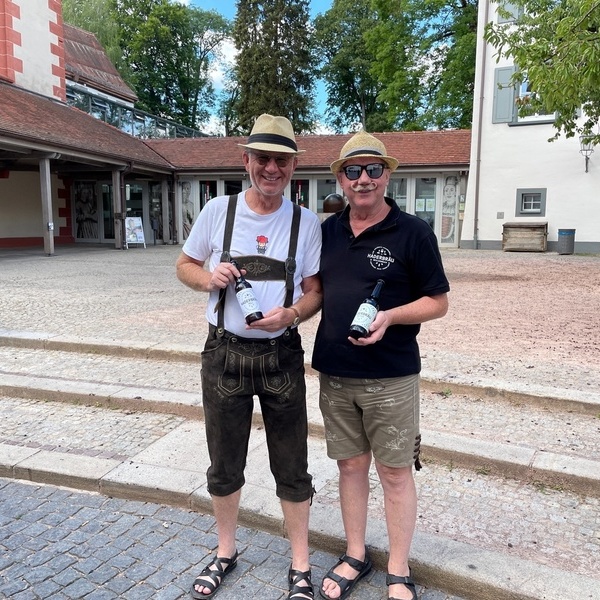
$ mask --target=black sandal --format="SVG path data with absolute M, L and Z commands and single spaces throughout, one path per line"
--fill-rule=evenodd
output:
M 364 562 L 345 554 L 341 556 L 337 564 L 327 572 L 324 578 L 333 580 L 340 588 L 340 596 L 334 599 L 326 595 L 321 586 L 320 593 L 321 597 L 327 600 L 345 600 L 352 591 L 357 582 L 371 571 L 372 567 L 372 562 L 367 550 L 365 553 Z M 345 562 L 359 573 L 354 579 L 347 579 L 335 573 L 334 569 Z
M 314 592 L 311 580 L 311 570 L 310 570 L 304 572 L 290 568 L 288 575 L 288 581 L 289 591 L 288 600 L 310 600 L 314 599 Z M 303 580 L 307 582 L 307 585 L 299 585 Z
M 238 552 L 236 551 L 233 557 L 229 558 L 225 557 L 216 557 L 204 568 L 199 576 L 195 580 L 192 586 L 191 591 L 192 598 L 199 600 L 206 598 L 211 598 L 219 588 L 226 575 L 232 571 L 237 565 Z M 208 588 L 211 590 L 209 594 L 202 593 L 195 590 L 196 585 Z
M 412 579 L 411 574 L 409 569 L 409 576 L 405 577 L 394 575 L 388 573 L 386 576 L 386 585 L 388 586 L 398 584 L 404 584 L 409 590 L 412 594 L 412 600 L 418 600 L 415 583 Z M 398 600 L 397 598 L 391 597 L 387 600 Z

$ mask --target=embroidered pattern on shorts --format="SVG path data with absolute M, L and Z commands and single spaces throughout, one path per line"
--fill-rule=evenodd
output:
M 394 450 L 400 450 L 404 449 L 408 440 L 407 435 L 407 429 L 400 430 L 394 426 L 390 426 L 386 428 L 385 432 L 393 438 L 385 443 L 386 448 Z

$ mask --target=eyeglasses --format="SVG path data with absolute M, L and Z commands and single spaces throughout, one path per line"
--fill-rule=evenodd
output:
M 284 168 L 288 166 L 293 157 L 294 156 L 274 156 L 263 154 L 259 154 L 252 152 L 251 154 L 259 165 L 264 167 L 268 165 L 272 159 L 276 164 L 278 168 Z
M 386 165 L 379 163 L 374 163 L 363 166 L 361 165 L 350 165 L 342 168 L 348 180 L 352 181 L 357 180 L 361 177 L 363 171 L 365 171 L 370 179 L 377 179 L 381 177 L 386 167 Z

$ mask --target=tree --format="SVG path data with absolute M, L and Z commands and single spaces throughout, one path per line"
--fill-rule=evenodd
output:
M 65 22 L 95 34 L 99 42 L 103 47 L 107 55 L 125 80 L 130 81 L 129 73 L 121 51 L 119 26 L 110 11 L 110 0 L 62 0 L 63 18 Z
M 327 96 L 325 122 L 338 132 L 342 132 L 348 128 L 355 129 L 359 124 L 368 131 L 384 131 L 390 129 L 393 123 L 388 119 L 388 105 L 377 99 L 383 87 L 370 72 L 376 57 L 368 50 L 363 34 L 376 25 L 376 20 L 369 0 L 334 0 L 332 8 L 315 18 L 315 46 L 320 59 L 320 73 L 326 84 Z
M 332 7 L 325 15 L 315 18 L 316 40 L 323 61 L 321 71 L 327 86 L 328 122 L 339 131 L 359 121 L 368 131 L 403 130 L 470 126 L 472 117 L 477 19 L 477 0 L 335 0 Z
M 166 0 L 111 0 L 114 13 L 120 26 L 122 51 L 131 69 L 133 82 L 139 99 L 138 106 L 148 112 L 169 118 L 194 128 L 200 128 L 209 117 L 209 109 L 214 105 L 214 92 L 209 75 L 210 69 L 219 56 L 220 45 L 229 33 L 229 22 L 214 11 L 204 11 L 179 4 L 173 4 Z
M 238 0 L 236 17 L 233 29 L 233 39 L 238 52 L 234 72 L 237 88 L 233 105 L 236 118 L 229 115 L 230 120 L 239 123 L 239 132 L 243 134 L 249 133 L 257 116 L 263 113 L 269 113 L 284 116 L 290 119 L 296 133 L 311 132 L 314 126 L 314 60 L 312 52 L 307 0 Z
M 472 121 L 473 98 L 474 94 L 478 0 L 431 0 L 421 5 L 423 10 L 430 9 L 422 15 L 428 26 L 424 49 L 427 62 L 431 65 L 425 77 L 424 87 L 427 91 L 425 109 L 422 120 L 425 127 L 448 128 L 470 128 Z
M 600 136 L 595 129 L 600 121 L 600 0 L 516 0 L 510 3 L 519 9 L 516 20 L 506 23 L 490 23 L 486 26 L 485 39 L 497 49 L 498 56 L 512 59 L 517 69 L 513 78 L 515 84 L 527 80 L 533 92 L 519 107 L 520 114 L 525 115 L 531 111 L 555 114 L 554 126 L 556 130 L 553 141 L 563 134 L 568 138 L 578 134 L 591 138 L 594 143 L 600 143 Z M 506 17 L 512 16 L 501 4 L 499 11 Z
M 421 129 L 418 119 L 421 111 L 423 93 L 421 85 L 426 69 L 426 63 L 421 59 L 420 40 L 424 38 L 426 26 L 420 23 L 410 3 L 402 0 L 399 8 L 397 0 L 374 0 L 372 4 L 376 11 L 377 21 L 364 35 L 366 45 L 374 57 L 371 67 L 371 72 L 380 86 L 379 99 L 388 106 L 388 118 L 394 129 L 406 130 Z

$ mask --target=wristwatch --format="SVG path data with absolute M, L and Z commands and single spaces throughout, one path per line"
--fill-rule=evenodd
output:
M 294 312 L 296 316 L 293 321 L 292 324 L 292 326 L 298 326 L 301 320 L 300 315 L 298 310 L 292 306 L 288 307 Z

